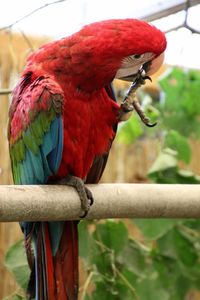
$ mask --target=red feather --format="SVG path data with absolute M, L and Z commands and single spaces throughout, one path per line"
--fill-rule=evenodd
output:
M 56 295 L 55 299 L 61 300 L 73 300 L 77 299 L 78 295 L 78 240 L 77 225 L 77 221 L 73 222 L 67 221 L 69 222 L 65 222 L 63 232 L 58 251 L 54 259 L 54 265 L 55 271 L 54 275 L 56 279 Z
M 46 266 L 46 270 L 47 286 L 47 290 L 48 300 L 55 300 L 55 284 L 54 273 L 53 258 L 50 241 L 49 231 L 47 222 L 44 222 L 43 224 L 44 236 L 44 243 L 45 251 L 44 249 L 46 256 L 45 254 L 46 262 L 45 260 Z

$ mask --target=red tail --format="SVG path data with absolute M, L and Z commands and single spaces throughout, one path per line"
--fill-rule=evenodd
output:
M 63 232 L 58 250 L 54 259 L 54 264 L 55 272 L 54 272 L 56 280 L 56 298 L 54 299 L 61 300 L 77 300 L 78 296 L 78 240 L 77 225 L 77 221 L 66 221 L 64 224 Z
M 36 300 L 77 300 L 78 296 L 78 234 L 77 229 L 78 221 L 67 221 L 65 222 L 53 222 L 49 223 L 47 222 L 35 223 L 34 228 L 33 239 L 35 246 L 35 262 L 32 267 L 32 271 L 28 288 L 29 299 L 32 299 L 36 297 Z

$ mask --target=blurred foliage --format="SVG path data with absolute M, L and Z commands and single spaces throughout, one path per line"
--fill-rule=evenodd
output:
M 138 138 L 143 134 L 143 129 L 142 124 L 139 118 L 135 115 L 132 115 L 128 121 L 123 123 L 119 125 L 119 133 L 117 136 L 117 140 L 122 143 L 128 145 L 132 144 Z
M 152 220 L 150 219 L 146 221 L 142 220 L 133 220 L 134 224 L 143 232 L 144 239 L 142 243 L 133 239 L 129 234 L 125 223 L 121 222 L 116 222 L 109 220 L 102 224 L 97 223 L 95 227 L 95 231 L 91 233 L 88 229 L 90 224 L 82 221 L 79 228 L 81 241 L 80 246 L 80 254 L 84 260 L 89 275 L 93 273 L 93 281 L 95 284 L 95 290 L 85 299 L 120 299 L 128 299 L 154 300 L 158 299 L 175 300 L 183 300 L 189 289 L 200 287 L 200 268 L 199 263 L 200 255 L 199 251 L 200 243 L 200 233 L 195 229 L 200 227 L 200 221 L 166 220 Z M 85 232 L 87 232 L 87 240 L 85 240 Z
M 164 93 L 164 99 L 159 104 L 159 110 L 161 114 L 162 123 L 164 128 L 167 130 L 175 129 L 180 135 L 187 137 L 200 138 L 200 96 L 199 92 L 200 88 L 200 72 L 192 70 L 184 70 L 180 68 L 173 68 L 169 74 L 163 79 L 159 82 L 162 90 Z
M 12 271 L 15 277 L 18 284 L 24 289 L 26 289 L 27 285 L 27 279 L 30 273 L 28 267 L 27 268 L 25 249 L 23 248 L 24 244 L 23 241 L 20 240 L 10 248 L 6 254 L 5 261 L 5 265 L 8 269 L 8 270 Z
M 10 247 L 6 254 L 5 259 L 5 265 L 10 272 L 12 272 L 15 277 L 16 281 L 19 285 L 19 289 L 13 294 L 3 299 L 4 300 L 26 300 L 24 290 L 26 290 L 30 273 L 29 268 L 27 262 L 24 245 L 24 242 L 21 240 L 17 242 L 17 243 Z
M 178 152 L 169 148 L 165 148 L 163 149 L 162 149 L 156 160 L 150 169 L 148 175 L 149 173 L 149 178 L 153 181 L 157 183 L 172 183 L 191 184 L 195 184 L 200 183 L 200 177 L 196 175 L 191 171 L 185 170 L 181 170 L 178 165 Z
M 115 221 L 111 220 L 96 222 L 81 221 L 79 225 L 80 255 L 84 264 L 87 277 L 85 283 L 80 292 L 82 300 L 119 300 L 123 299 L 150 300 L 184 300 L 191 290 L 200 290 L 200 220 L 177 220 L 153 219 L 143 220 L 131 220 L 133 226 L 140 233 L 137 239 L 131 234 L 132 231 L 125 221 Z M 149 96 L 145 95 L 143 107 L 153 122 L 158 117 L 159 124 L 156 128 L 146 129 L 135 114 L 125 123 L 119 129 L 118 141 L 128 144 L 132 143 L 137 139 L 145 136 L 160 137 L 162 141 L 162 149 L 149 171 L 149 180 L 158 183 L 189 183 L 196 184 L 200 183 L 200 178 L 191 172 L 179 169 L 179 161 L 189 164 L 192 155 L 189 140 L 189 138 L 200 138 L 200 74 L 196 71 L 188 71 L 177 68 L 173 68 L 169 74 L 160 81 L 162 92 L 160 100 L 153 109 Z M 9 250 L 5 261 L 7 266 L 14 274 L 20 286 L 25 287 L 27 283 L 25 277 L 28 273 L 21 241 Z M 20 295 L 10 299 L 23 299 Z M 14 263 L 17 257 L 18 262 Z

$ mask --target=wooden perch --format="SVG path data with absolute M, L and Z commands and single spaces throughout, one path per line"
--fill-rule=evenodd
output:
M 88 185 L 93 194 L 95 201 L 86 219 L 126 218 L 200 218 L 200 185 L 182 185 L 176 184 L 172 185 L 148 184 L 100 184 L 98 185 Z M 0 221 L 7 221 L 5 222 L 27 220 L 31 221 L 52 220 L 65 220 L 78 219 L 81 213 L 80 206 L 80 201 L 76 192 L 73 188 L 60 186 L 47 185 L 41 186 L 22 186 L 2 185 L 0 188 Z

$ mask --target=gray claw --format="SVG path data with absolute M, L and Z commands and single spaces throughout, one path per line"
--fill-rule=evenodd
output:
M 92 193 L 85 185 L 82 179 L 78 177 L 70 175 L 69 175 L 64 178 L 55 182 L 58 184 L 71 186 L 75 188 L 79 196 L 81 203 L 81 207 L 83 211 L 83 215 L 80 216 L 80 218 L 84 218 L 87 215 L 91 205 L 93 204 L 94 200 Z

